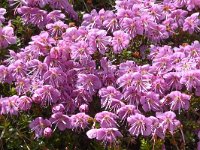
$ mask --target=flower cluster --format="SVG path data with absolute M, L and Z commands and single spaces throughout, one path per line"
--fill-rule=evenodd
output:
M 61 19 L 61 20 L 65 18 L 65 15 L 61 12 L 63 11 L 64 13 L 67 12 L 67 14 L 71 17 L 76 20 L 78 20 L 78 14 L 74 11 L 73 7 L 68 1 L 68 0 L 27 0 L 20 1 L 22 0 L 16 2 L 15 0 L 9 0 L 9 3 L 11 7 L 16 7 L 16 11 L 21 15 L 23 20 L 25 24 L 31 24 L 39 27 L 40 28 L 44 28 L 48 23 L 52 23 Z M 46 8 L 48 6 L 52 9 L 49 9 L 53 11 L 49 12 L 47 11 L 49 10 L 45 10 L 45 6 Z
M 4 8 L 0 8 L 0 48 L 6 48 L 11 44 L 15 44 L 16 42 L 16 37 L 14 35 L 14 31 L 10 24 L 10 22 L 7 26 L 3 26 L 4 21 L 5 23 L 5 19 L 4 15 L 6 14 L 6 10 Z
M 181 126 L 181 122 L 176 119 L 176 114 L 189 110 L 191 95 L 194 91 L 196 96 L 200 96 L 200 44 L 198 40 L 190 44 L 184 44 L 177 47 L 166 45 L 159 46 L 158 44 L 163 41 L 176 34 L 177 31 L 190 33 L 199 32 L 200 21 L 198 13 L 193 12 L 195 9 L 200 7 L 199 3 L 195 1 L 168 0 L 158 3 L 152 0 L 143 1 L 117 0 L 115 5 L 116 11 L 107 11 L 102 9 L 98 13 L 95 9 L 89 14 L 84 15 L 81 27 L 70 27 L 60 20 L 65 18 L 61 11 L 55 10 L 49 13 L 36 7 L 42 8 L 47 4 L 54 9 L 63 9 L 70 12 L 72 8 L 67 1 L 62 0 L 58 1 L 50 0 L 35 1 L 27 0 L 21 4 L 17 10 L 22 16 L 25 23 L 32 24 L 44 29 L 40 34 L 32 37 L 29 45 L 23 48 L 17 53 L 10 49 L 10 58 L 5 61 L 5 65 L 0 65 L 0 81 L 3 83 L 14 83 L 17 94 L 11 97 L 4 97 L 0 99 L 0 114 L 16 115 L 23 111 L 27 111 L 31 109 L 33 104 L 43 108 L 51 108 L 52 112 L 51 117 L 47 118 L 38 117 L 30 123 L 31 130 L 35 132 L 35 138 L 46 137 L 50 137 L 55 130 L 51 128 L 58 128 L 61 132 L 69 128 L 75 132 L 85 130 L 87 130 L 87 136 L 92 139 L 96 139 L 106 144 L 116 143 L 118 138 L 124 137 L 119 127 L 127 127 L 130 134 L 136 137 L 140 135 L 164 139 L 167 133 L 174 134 Z M 117 57 L 126 49 L 131 49 L 131 45 L 137 37 L 142 36 L 151 42 L 148 58 L 151 64 L 140 65 L 132 60 L 121 60 L 117 63 L 110 59 L 109 55 L 111 54 Z M 11 27 L 4 27 L 1 35 L 9 35 L 0 38 L 0 42 L 4 40 L 8 44 L 14 43 L 13 31 Z M 89 116 L 91 102 L 99 100 L 101 111 L 95 112 L 94 116 Z M 8 45 L 0 43 L 3 47 Z M 5 19 L 0 16 L 0 21 Z M 183 9 L 185 6 L 189 11 Z M 151 115 L 147 116 L 150 111 Z

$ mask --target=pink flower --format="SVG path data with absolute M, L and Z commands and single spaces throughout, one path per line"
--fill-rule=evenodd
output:
M 127 33 L 133 38 L 138 35 L 143 35 L 144 30 L 142 26 L 141 27 L 141 23 L 140 18 L 134 17 L 136 18 L 131 19 L 133 18 L 124 18 L 121 24 L 122 25 L 122 29 Z
M 188 110 L 190 105 L 191 104 L 189 104 L 191 96 L 188 95 L 180 92 L 181 91 L 174 91 L 172 92 L 165 97 L 169 100 L 167 101 L 168 105 L 170 105 L 170 109 L 173 110 L 178 110 L 180 114 L 180 109 L 183 108 L 181 109 Z M 170 101 L 169 99 L 170 97 Z
M 65 116 L 62 112 L 58 112 L 53 114 L 52 115 L 50 119 L 49 119 L 51 123 L 56 125 L 60 131 L 64 131 L 66 128 L 69 129 L 71 128 L 71 121 L 72 121 L 70 117 L 66 115 Z
M 0 113 L 3 114 L 17 115 L 19 110 L 17 102 L 18 102 L 19 97 L 17 95 L 13 95 L 15 96 L 7 97 L 0 99 L 1 101 L 0 100 L 1 111 Z
M 52 129 L 50 127 L 46 127 L 48 128 L 45 128 L 43 133 L 44 137 L 48 138 L 52 136 Z
M 0 27 L 0 48 L 5 48 L 7 47 L 11 44 L 15 44 L 16 42 L 16 37 L 14 35 L 14 31 L 12 27 L 6 26 L 5 27 L 1 28 L 3 27 Z
M 168 111 L 164 113 L 157 113 L 156 116 L 159 120 L 160 124 L 159 127 L 162 127 L 164 135 L 168 130 L 172 135 L 176 129 L 180 126 L 180 122 L 176 119 L 176 115 L 175 113 L 171 111 Z
M 142 96 L 140 101 L 142 105 L 142 107 L 145 112 L 153 110 L 154 111 L 159 111 L 160 109 L 160 107 L 159 94 L 157 94 L 153 92 L 148 92 L 143 96 Z
M 96 91 L 97 90 L 101 88 L 102 84 L 100 80 L 96 75 L 92 74 L 78 74 L 78 78 L 77 83 L 78 86 L 82 86 L 87 90 L 88 90 L 90 94 L 94 94 Z
M 48 13 L 47 17 L 47 21 L 48 23 L 52 23 L 63 19 L 65 18 L 65 15 L 59 10 L 55 10 L 51 11 L 50 13 Z
M 17 9 L 17 10 L 20 15 L 21 13 L 24 23 L 29 24 L 29 23 L 37 26 L 40 28 L 43 28 L 47 23 L 47 11 L 42 10 L 38 8 L 34 8 L 25 6 L 23 6 Z
M 99 94 L 101 98 L 101 106 L 104 107 L 109 107 L 112 103 L 113 100 L 121 100 L 122 96 L 122 94 L 117 90 L 113 87 L 111 86 L 106 87 L 108 88 L 103 88 L 99 90 Z
M 52 86 L 50 85 L 46 85 L 42 86 L 43 87 L 37 89 L 34 94 L 33 97 L 35 97 L 36 99 L 36 97 L 40 99 L 36 101 L 41 101 L 39 102 L 43 105 L 51 105 L 52 103 L 56 103 L 58 100 L 59 102 L 60 96 L 61 95 L 59 91 Z
M 4 22 L 5 20 L 4 16 L 6 13 L 6 9 L 2 8 L 0 8 L 0 24 Z
M 120 31 L 116 31 L 112 34 L 114 35 L 112 42 L 113 50 L 115 54 L 120 53 L 124 50 L 123 49 L 127 48 L 128 45 L 130 41 L 130 38 L 128 34 L 124 32 L 119 30 Z
M 117 139 L 118 138 L 123 137 L 120 131 L 116 128 L 102 128 L 98 129 L 93 129 L 89 130 L 86 134 L 87 134 L 88 138 L 92 139 L 95 138 L 100 141 L 101 141 L 105 144 L 110 143 L 115 143 Z
M 88 43 L 87 43 L 84 41 L 80 41 L 74 44 L 70 47 L 71 51 L 71 58 L 76 60 L 77 59 L 83 59 L 81 58 L 85 57 L 87 58 L 95 52 L 92 48 L 89 47 Z
M 105 111 L 101 111 L 103 112 L 100 112 L 95 115 L 95 119 L 99 122 L 100 122 L 101 129 L 102 128 L 109 128 L 113 127 L 113 128 L 117 127 L 118 123 L 117 125 L 116 119 L 119 117 L 117 115 L 111 112 Z
M 51 127 L 51 123 L 48 119 L 44 119 L 41 117 L 39 117 L 37 118 L 30 123 L 29 126 L 29 127 L 32 129 L 30 130 L 35 132 L 35 138 L 39 138 L 43 136 L 44 136 L 44 130 L 48 130 L 45 128 L 50 127 Z
M 147 118 L 144 116 L 140 114 L 136 114 L 134 115 L 133 115 L 127 118 L 127 120 L 130 126 L 131 126 L 129 130 L 129 131 L 132 135 L 139 136 L 139 134 L 144 135 L 142 136 L 147 136 L 151 134 L 151 126 L 152 122 L 151 119 Z
M 76 114 L 71 116 L 72 122 L 72 128 L 75 129 L 82 129 L 82 130 L 86 128 L 86 126 L 87 128 L 89 124 L 88 120 L 89 122 L 90 116 L 86 115 L 88 114 L 82 113 L 78 113 Z
M 126 106 L 122 106 L 121 108 L 117 110 L 117 114 L 122 121 L 124 121 L 129 117 L 132 115 L 135 115 L 136 113 L 140 113 L 140 111 L 136 109 L 137 108 L 133 105 L 124 105 Z
M 17 104 L 19 109 L 25 111 L 30 109 L 32 105 L 32 99 L 26 96 L 21 96 L 21 97 L 17 99 Z
M 200 23 L 200 19 L 197 17 L 199 17 L 199 13 L 193 13 L 192 15 L 186 18 L 184 23 L 183 26 L 183 31 L 187 31 L 191 34 L 195 31 L 200 31 L 200 27 L 199 29 Z
M 106 36 L 107 34 L 108 33 L 104 30 L 100 30 L 94 29 L 92 31 L 91 29 L 88 35 L 89 44 L 94 48 L 92 49 L 98 49 L 101 54 L 105 54 L 106 50 L 107 52 L 108 46 L 109 46 L 111 42 L 111 38 L 110 36 Z

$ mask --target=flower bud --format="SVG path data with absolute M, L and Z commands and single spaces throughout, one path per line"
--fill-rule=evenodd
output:
M 50 127 L 46 127 L 48 128 L 45 128 L 43 132 L 44 136 L 44 137 L 48 138 L 51 137 L 52 133 L 52 129 Z
M 89 109 L 87 104 L 82 104 L 79 108 L 80 113 L 81 112 L 86 112 L 84 113 L 88 112 Z

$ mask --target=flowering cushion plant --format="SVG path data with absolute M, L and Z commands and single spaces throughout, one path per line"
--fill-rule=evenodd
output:
M 0 49 L 7 52 L 0 65 L 0 82 L 3 89 L 8 88 L 9 93 L 2 89 L 0 103 L 0 114 L 2 114 L 4 125 L 15 117 L 17 126 L 16 132 L 23 140 L 27 148 L 32 147 L 29 140 L 18 128 L 17 118 L 27 118 L 21 122 L 26 122 L 24 132 L 30 131 L 29 136 L 34 135 L 30 139 L 38 143 L 37 148 L 48 147 L 48 139 L 60 141 L 59 147 L 50 143 L 49 148 L 90 149 L 103 149 L 107 148 L 114 149 L 130 149 L 135 147 L 139 149 L 174 149 L 188 149 L 199 146 L 198 139 L 199 121 L 200 71 L 200 45 L 199 40 L 200 19 L 199 12 L 200 6 L 197 0 L 166 0 L 157 2 L 153 0 L 116 0 L 112 9 L 93 10 L 87 13 L 83 13 L 82 20 L 68 0 L 35 0 L 37 1 L 27 0 L 20 1 L 8 0 L 7 6 L 13 14 L 19 17 L 18 21 L 14 19 L 9 21 L 5 17 L 7 10 L 0 7 Z M 23 35 L 28 33 L 19 34 L 19 21 L 25 27 L 38 31 L 30 36 L 28 42 L 21 43 Z M 83 143 L 91 143 L 82 147 L 72 140 L 83 138 Z M 67 16 L 74 21 L 76 26 L 68 24 Z M 13 123 L 9 123 L 2 131 L 2 138 L 4 133 Z M 66 135 L 67 142 L 62 141 Z

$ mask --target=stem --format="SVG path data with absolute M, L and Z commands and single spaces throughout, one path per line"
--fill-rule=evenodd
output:
M 173 135 L 172 136 L 174 144 L 175 145 L 177 150 L 180 150 L 175 139 Z
M 185 150 L 185 144 L 186 146 L 184 134 L 182 128 L 180 128 L 180 130 L 182 137 L 184 145 L 183 150 Z
M 0 146 L 1 144 L 0 150 L 4 150 L 3 146 L 3 142 L 1 138 L 0 139 Z
M 155 150 L 155 138 L 153 141 L 153 150 Z
M 84 0 L 82 0 L 83 3 L 87 11 L 88 13 L 89 11 L 89 10 L 87 6 L 87 5 Z

